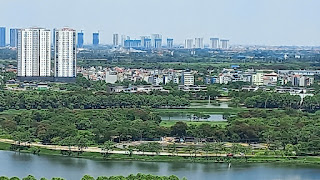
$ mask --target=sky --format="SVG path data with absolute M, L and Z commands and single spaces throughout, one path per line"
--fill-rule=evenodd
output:
M 85 44 L 92 44 L 92 32 L 100 31 L 100 42 L 106 44 L 112 44 L 112 34 L 116 33 L 128 35 L 133 39 L 144 35 L 148 35 L 156 33 L 163 35 L 163 39 L 169 38 L 174 38 L 175 44 L 183 43 L 185 39 L 199 37 L 204 37 L 205 44 L 209 44 L 209 37 L 217 37 L 230 40 L 230 44 L 253 45 L 297 45 L 320 46 L 320 0 L 1 0 L 0 25 L 7 27 L 7 36 L 9 33 L 9 28 L 25 28 L 37 26 L 51 29 L 55 28 L 70 27 L 80 31 L 83 30 L 85 34 Z

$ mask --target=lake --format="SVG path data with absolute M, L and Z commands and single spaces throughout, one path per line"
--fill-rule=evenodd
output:
M 163 113 L 164 114 L 160 114 L 161 120 L 169 120 L 186 121 L 190 121 L 190 119 L 187 114 L 183 113 Z M 209 118 L 207 119 L 200 119 L 200 121 L 226 121 L 226 119 L 223 119 L 223 115 L 221 114 L 211 114 Z M 193 120 L 192 118 L 192 121 L 196 121 L 198 120 Z M 170 116 L 168 115 L 170 114 Z
M 215 105 L 207 103 L 192 103 L 190 104 L 190 108 L 229 108 L 229 107 L 228 103 L 224 102 L 220 102 L 219 105 Z
M 33 175 L 37 178 L 44 177 L 48 178 L 57 177 L 62 177 L 69 180 L 80 180 L 83 175 L 89 174 L 95 177 L 101 176 L 122 175 L 126 176 L 130 174 L 144 173 L 158 175 L 176 175 L 181 178 L 185 177 L 192 180 L 205 180 L 209 179 L 224 180 L 320 180 L 320 166 L 308 166 L 269 164 L 233 164 L 229 169 L 227 164 L 207 163 L 166 162 L 150 162 L 128 161 L 107 161 L 65 157 L 55 156 L 36 155 L 5 151 L 0 151 L 0 175 L 11 176 L 25 177 L 29 174 Z

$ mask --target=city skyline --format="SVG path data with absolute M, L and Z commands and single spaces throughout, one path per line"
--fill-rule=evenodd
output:
M 91 1 L 83 0 L 66 2 L 61 0 L 41 2 L 34 0 L 27 1 L 18 0 L 1 2 L 4 10 L 0 12 L 0 17 L 8 17 L 7 14 L 10 14 L 11 7 L 15 7 L 17 13 L 14 17 L 6 18 L 2 18 L 1 26 L 7 27 L 7 43 L 8 41 L 8 30 L 11 28 L 26 28 L 36 26 L 51 29 L 59 27 L 71 27 L 79 31 L 84 29 L 85 39 L 85 44 L 91 44 L 92 40 L 91 33 L 99 31 L 100 35 L 101 44 L 112 44 L 112 34 L 123 34 L 135 37 L 157 33 L 163 35 L 163 39 L 170 37 L 174 38 L 176 44 L 183 44 L 185 39 L 199 37 L 204 38 L 206 44 L 210 43 L 209 39 L 213 37 L 218 37 L 221 39 L 231 39 L 230 44 L 255 45 L 300 45 L 319 46 L 320 38 L 317 33 L 320 29 L 320 23 L 315 21 L 315 17 L 319 17 L 320 13 L 317 9 L 320 4 L 317 0 L 311 0 L 306 3 L 301 0 L 285 0 L 281 1 L 269 0 L 262 0 L 257 2 L 252 0 L 233 1 L 229 0 L 223 1 L 205 0 L 200 3 L 192 0 L 177 0 L 173 2 L 168 0 L 156 0 L 151 2 L 146 0 L 131 1 L 127 0 L 111 1 Z M 63 13 L 52 16 L 55 12 L 55 7 L 59 7 Z M 62 18 L 72 14 L 77 14 L 75 19 Z M 153 13 L 154 6 L 157 6 L 159 13 Z M 61 2 L 65 6 L 57 6 Z M 140 7 L 144 7 L 142 12 L 138 8 Z M 74 10 L 68 10 L 72 5 Z M 30 9 L 33 13 L 28 13 Z M 195 11 L 197 13 L 187 13 Z M 183 7 L 183 11 L 179 10 Z M 147 16 L 144 14 L 151 14 Z

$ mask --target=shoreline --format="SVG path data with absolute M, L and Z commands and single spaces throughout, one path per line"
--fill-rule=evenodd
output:
M 153 162 L 176 162 L 199 163 L 229 163 L 238 164 L 249 163 L 247 164 L 256 163 L 274 163 L 281 164 L 304 165 L 315 165 L 320 167 L 320 157 L 307 156 L 291 157 L 286 157 L 256 156 L 236 157 L 216 156 L 187 156 L 159 155 L 153 155 L 143 154 L 145 155 L 138 154 L 134 154 L 131 156 L 128 154 L 108 154 L 105 158 L 101 153 L 97 152 L 83 152 L 79 154 L 78 152 L 72 152 L 71 155 L 66 155 L 61 153 L 61 150 L 54 150 L 40 147 L 40 153 L 32 153 L 31 149 L 25 146 L 25 149 L 18 151 L 14 151 L 10 149 L 11 145 L 10 143 L 0 142 L 0 151 L 8 151 L 22 153 L 32 154 L 36 155 L 55 156 L 75 158 L 80 158 L 94 160 L 101 160 L 108 161 L 112 160 L 117 161 L 130 161 Z

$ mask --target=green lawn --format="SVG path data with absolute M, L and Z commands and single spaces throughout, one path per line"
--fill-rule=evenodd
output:
M 227 123 L 226 121 L 181 121 L 187 123 L 187 125 L 197 125 L 206 124 L 215 125 L 219 125 L 223 127 L 224 127 L 228 124 Z M 179 121 L 173 120 L 164 120 L 159 124 L 164 127 L 169 127 L 173 126 L 176 122 L 180 122 Z

